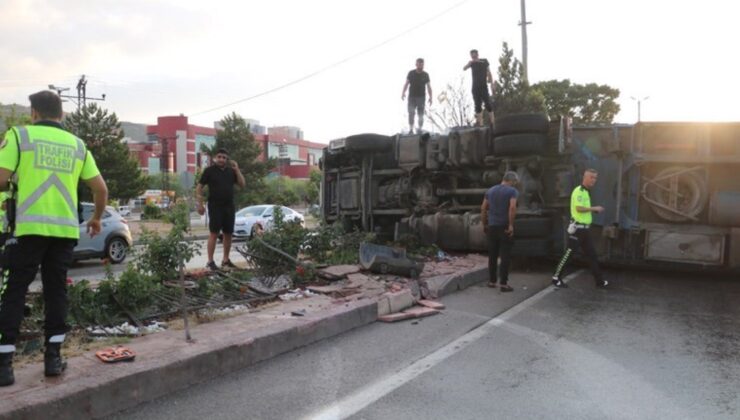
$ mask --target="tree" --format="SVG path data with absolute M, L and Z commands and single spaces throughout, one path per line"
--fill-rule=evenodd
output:
M 263 152 L 260 146 L 256 141 L 245 120 L 235 112 L 223 118 L 220 122 L 221 129 L 217 131 L 215 144 L 210 148 L 202 145 L 203 151 L 213 156 L 218 149 L 225 148 L 229 153 L 230 159 L 235 160 L 238 164 L 246 182 L 246 189 L 236 196 L 238 206 L 258 203 L 265 190 L 264 178 L 275 165 L 274 159 L 270 159 L 264 162 L 258 159 Z
M 4 133 L 8 129 L 14 126 L 25 125 L 32 124 L 31 116 L 25 112 L 18 112 L 17 106 L 15 105 L 4 106 L 0 105 L 0 123 L 3 125 L 0 128 L 0 133 Z
M 508 44 L 504 41 L 502 54 L 499 58 L 498 76 L 494 95 L 496 116 L 518 113 L 525 113 L 544 112 L 545 108 L 544 97 L 541 92 L 532 88 L 523 76 L 523 70 L 521 62 L 515 58 L 513 49 L 509 49 Z
M 127 146 L 122 142 L 123 132 L 117 117 L 115 113 L 109 114 L 107 110 L 101 108 L 94 102 L 65 117 L 63 124 L 66 129 L 82 139 L 95 159 L 102 176 L 106 181 L 111 198 L 125 201 L 139 196 L 147 187 L 148 179 L 142 172 L 137 161 L 130 156 Z M 91 194 L 86 188 L 81 190 L 82 200 L 91 200 Z
M 619 97 L 620 91 L 607 85 L 600 85 L 593 83 L 582 85 L 573 83 L 568 79 L 562 80 L 552 80 L 540 82 L 532 87 L 543 94 L 547 111 L 551 119 L 556 119 L 562 116 L 569 116 L 579 123 L 611 123 L 621 108 L 616 101 Z
M 427 116 L 431 124 L 440 131 L 444 131 L 449 128 L 454 127 L 469 126 L 473 124 L 473 106 L 471 94 L 464 86 L 464 78 L 461 77 L 455 85 L 451 84 L 447 84 L 445 90 L 437 96 L 440 106 L 430 106 L 427 113 Z
M 321 182 L 322 172 L 316 169 L 312 169 L 310 173 L 309 180 L 306 190 L 306 201 L 310 204 L 318 204 L 319 202 L 320 186 Z

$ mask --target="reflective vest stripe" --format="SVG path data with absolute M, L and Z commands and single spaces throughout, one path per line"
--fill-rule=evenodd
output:
M 61 217 L 50 216 L 36 215 L 19 215 L 16 220 L 17 222 L 21 223 L 25 222 L 42 223 L 63 226 L 74 227 L 78 227 L 79 223 L 77 219 L 72 219 Z
M 35 151 L 35 146 L 31 143 L 27 128 L 24 126 L 20 126 L 22 127 L 18 127 L 20 138 L 19 151 Z M 86 156 L 86 149 L 83 141 L 77 137 L 75 137 L 77 144 L 77 148 L 75 152 L 75 157 L 81 160 L 85 160 Z
M 20 134 L 20 138 L 19 151 L 33 151 L 34 149 L 32 143 L 30 142 L 30 138 L 26 127 L 22 126 L 17 128 Z
M 56 174 L 51 174 L 47 180 L 43 183 L 29 196 L 21 203 L 20 202 L 16 210 L 19 217 L 26 213 L 32 205 L 35 203 L 54 185 L 61 194 L 66 202 L 70 210 L 73 215 L 77 213 L 77 206 L 66 187 L 58 177 Z M 73 220 L 78 220 L 74 217 L 72 217 Z

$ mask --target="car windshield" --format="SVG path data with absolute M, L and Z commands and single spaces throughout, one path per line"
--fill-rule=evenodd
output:
M 237 218 L 238 217 L 243 217 L 258 216 L 262 215 L 262 214 L 267 207 L 268 206 L 251 206 L 246 208 L 245 208 L 236 213 Z

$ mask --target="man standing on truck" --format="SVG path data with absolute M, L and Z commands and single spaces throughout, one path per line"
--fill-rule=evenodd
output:
M 608 285 L 608 281 L 604 279 L 598 263 L 598 259 L 596 253 L 590 233 L 590 226 L 592 222 L 592 213 L 600 213 L 604 211 L 603 206 L 591 206 L 590 192 L 597 180 L 598 172 L 594 169 L 586 169 L 583 176 L 582 183 L 572 191 L 570 208 L 571 214 L 571 219 L 568 229 L 569 236 L 567 249 L 560 261 L 552 278 L 553 285 L 559 288 L 567 288 L 567 284 L 562 281 L 564 268 L 579 245 L 589 264 L 591 272 L 598 287 L 604 288 Z
M 410 71 L 407 75 L 407 79 L 402 92 L 402 100 L 406 99 L 406 91 L 410 86 L 408 98 L 408 112 L 409 134 L 413 134 L 414 124 L 414 112 L 418 113 L 418 124 L 417 133 L 420 134 L 423 126 L 425 107 L 425 86 L 429 97 L 429 104 L 431 107 L 432 101 L 432 92 L 428 73 L 424 71 L 424 59 L 419 57 L 416 61 L 416 68 Z
M 463 68 L 464 71 L 470 68 L 472 73 L 472 95 L 474 100 L 475 108 L 476 125 L 480 127 L 483 123 L 482 112 L 483 104 L 490 115 L 490 122 L 492 127 L 494 124 L 494 114 L 487 84 L 491 83 L 491 94 L 494 94 L 494 84 L 488 60 L 484 58 L 479 58 L 477 49 L 470 50 L 471 59 Z
M 514 187 L 518 181 L 518 176 L 515 172 L 509 171 L 505 173 L 502 183 L 491 188 L 486 192 L 481 208 L 481 219 L 488 243 L 488 251 L 489 287 L 496 287 L 497 280 L 500 274 L 499 287 L 502 292 L 509 292 L 514 290 L 508 283 L 508 278 L 511 250 L 513 245 L 514 225 L 518 192 Z M 501 261 L 499 272 L 498 259 L 500 255 Z

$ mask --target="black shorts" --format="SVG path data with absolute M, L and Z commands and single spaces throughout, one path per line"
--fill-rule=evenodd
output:
M 217 233 L 222 232 L 225 234 L 232 234 L 234 230 L 235 216 L 235 207 L 233 203 L 228 204 L 218 203 L 214 203 L 208 202 L 209 230 L 212 233 Z
M 483 86 L 481 87 L 476 87 L 472 90 L 472 94 L 474 101 L 475 108 L 475 112 L 478 113 L 482 112 L 483 105 L 488 112 L 493 112 L 492 104 L 487 86 Z

